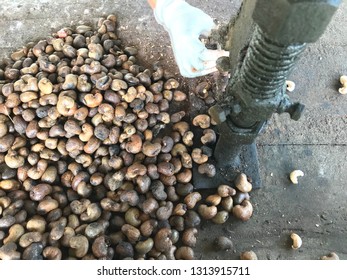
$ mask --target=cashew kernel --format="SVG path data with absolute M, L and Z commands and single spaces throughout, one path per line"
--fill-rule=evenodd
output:
M 286 87 L 287 91 L 292 92 L 294 91 L 295 87 L 295 83 L 293 81 L 287 80 L 286 81 Z
M 339 93 L 342 94 L 347 94 L 347 76 L 345 75 L 344 75 L 340 77 L 340 82 L 342 85 L 341 89 L 340 87 L 339 89 Z
M 302 240 L 300 236 L 295 233 L 292 233 L 290 236 L 293 241 L 292 248 L 294 249 L 298 249 L 300 248 L 302 244 Z
M 304 172 L 300 170 L 295 170 L 291 172 L 290 175 L 290 179 L 293 184 L 298 184 L 298 177 L 304 176 Z

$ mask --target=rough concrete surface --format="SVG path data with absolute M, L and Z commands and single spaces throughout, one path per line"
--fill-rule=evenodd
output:
M 343 2 L 325 33 L 316 43 L 309 45 L 290 77 L 296 84 L 296 89 L 291 95 L 293 100 L 298 100 L 306 105 L 304 116 L 297 122 L 291 121 L 287 115 L 274 115 L 257 141 L 262 181 L 262 188 L 251 193 L 251 199 L 254 204 L 255 211 L 250 221 L 243 223 L 230 218 L 225 225 L 215 225 L 206 221 L 200 230 L 196 254 L 199 259 L 238 259 L 241 251 L 254 250 L 260 259 L 317 259 L 330 252 L 336 252 L 341 259 L 347 259 L 347 194 L 346 190 L 347 174 L 347 96 L 338 94 L 339 77 L 347 72 L 347 39 L 345 35 L 347 23 L 347 4 Z M 31 41 L 36 41 L 43 38 L 62 27 L 88 22 L 95 23 L 100 16 L 115 13 L 119 16 L 118 34 L 127 45 L 136 45 L 139 49 L 139 58 L 145 66 L 159 60 L 174 72 L 178 73 L 173 57 L 168 35 L 156 22 L 145 0 L 137 1 L 128 0 L 80 1 L 19 0 L 11 1 L 0 0 L 0 58 Z M 188 2 L 223 22 L 235 17 L 241 0 L 188 0 Z M 212 244 L 213 239 L 220 235 L 230 236 L 234 243 L 234 249 L 223 252 L 214 252 Z M 296 232 L 302 237 L 303 245 L 299 250 L 292 250 L 289 236 L 291 232 Z M 302 169 L 305 173 L 297 185 L 291 184 L 287 176 L 294 169 Z M 213 81 L 210 76 L 192 80 L 180 79 L 191 85 L 201 80 Z

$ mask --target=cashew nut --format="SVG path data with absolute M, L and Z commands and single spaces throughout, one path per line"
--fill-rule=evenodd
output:
M 304 176 L 304 172 L 300 170 L 295 170 L 291 172 L 290 175 L 290 179 L 293 184 L 298 184 L 298 177 Z
M 240 259 L 243 260 L 258 260 L 257 256 L 254 251 L 244 251 L 246 252 L 242 252 L 240 255 Z
M 194 126 L 198 126 L 203 129 L 209 128 L 211 123 L 211 121 L 210 116 L 209 116 L 205 114 L 200 114 L 202 115 L 197 115 L 193 120 L 193 124 Z
M 171 229 L 167 228 L 161 228 L 156 234 L 154 238 L 154 245 L 157 251 L 164 252 L 169 250 L 172 245 L 171 236 L 172 232 Z
M 132 244 L 128 242 L 122 241 L 120 241 L 116 247 L 115 251 L 117 255 L 121 258 L 133 258 L 134 254 L 134 250 Z
M 182 138 L 182 142 L 183 141 L 185 145 L 190 146 L 194 145 L 193 144 L 194 133 L 192 131 L 188 131 L 186 132 L 185 132 Z
M 174 131 L 178 131 L 182 137 L 186 132 L 190 131 L 189 130 L 189 124 L 187 122 L 182 121 L 175 123 L 172 128 L 173 130 Z
M 216 238 L 215 238 L 213 242 L 214 245 L 216 250 L 225 250 L 232 249 L 233 247 L 233 243 L 231 239 L 225 236 L 220 236 Z
M 192 163 L 193 165 L 192 158 L 189 153 L 185 152 L 184 151 L 181 155 L 181 162 L 183 167 L 188 168 L 192 168 Z
M 195 259 L 194 258 L 194 252 L 192 248 L 188 246 L 183 246 L 181 247 L 180 247 L 176 250 L 175 255 L 176 259 L 191 260 Z
M 339 88 L 339 93 L 342 94 L 347 94 L 347 76 L 345 75 L 344 75 L 340 77 L 340 83 L 341 83 L 343 87 Z
M 196 95 L 200 98 L 205 99 L 208 97 L 208 93 L 211 86 L 208 82 L 203 82 L 199 83 L 196 87 L 195 90 Z
M 165 204 L 157 209 L 156 214 L 157 219 L 161 221 L 166 220 L 168 220 L 171 215 L 172 215 L 173 209 L 173 203 L 171 201 L 167 201 Z
M 236 188 L 242 192 L 250 192 L 252 189 L 252 185 L 248 180 L 246 174 L 242 173 L 240 173 L 237 177 L 235 181 L 235 184 Z
M 214 144 L 216 141 L 216 134 L 214 130 L 212 129 L 205 129 L 203 132 L 203 137 L 202 135 L 201 140 L 202 144 Z
M 19 260 L 21 256 L 21 253 L 17 251 L 17 246 L 15 243 L 11 242 L 0 247 L 0 259 L 3 260 Z
M 184 198 L 184 203 L 186 204 L 188 209 L 191 209 L 195 207 L 196 203 L 202 199 L 202 197 L 200 193 L 198 192 L 193 192 L 189 194 Z
M 212 218 L 212 222 L 216 224 L 223 224 L 228 220 L 229 216 L 229 215 L 228 211 L 224 210 L 220 211 L 218 211 L 216 215 Z
M 177 182 L 182 183 L 189 183 L 191 181 L 192 177 L 192 173 L 191 169 L 184 169 L 184 170 L 177 174 L 176 176 Z
M 171 121 L 172 123 L 176 123 L 180 122 L 185 115 L 186 115 L 185 111 L 181 111 L 177 112 L 171 115 Z
M 227 185 L 220 185 L 219 187 L 218 185 L 217 191 L 219 195 L 223 198 L 230 196 L 234 196 L 236 194 L 236 190 L 233 188 Z
M 145 141 L 143 144 L 142 152 L 148 157 L 154 157 L 158 155 L 161 151 L 161 147 L 162 148 L 160 143 L 152 143 L 149 141 Z
M 338 255 L 334 252 L 332 252 L 326 255 L 321 257 L 321 260 L 339 260 L 339 259 Z
M 184 244 L 190 247 L 195 247 L 197 241 L 197 237 L 198 231 L 196 228 L 189 228 L 185 230 L 182 235 L 182 240 L 183 244 Z
M 204 174 L 209 177 L 214 177 L 216 174 L 216 169 L 214 165 L 209 163 L 204 163 L 200 165 L 199 164 L 198 171 L 200 174 Z
M 286 81 L 286 87 L 287 91 L 292 92 L 294 91 L 295 87 L 295 83 L 293 81 L 287 80 Z
M 237 205 L 232 208 L 232 212 L 235 217 L 243 221 L 245 221 L 249 220 L 253 213 L 253 207 L 250 201 L 246 200 L 245 200 L 239 205 Z
M 222 198 L 221 196 L 217 194 L 212 194 L 214 195 L 209 195 L 206 199 L 206 201 L 208 204 L 216 206 L 220 204 Z
M 142 141 L 141 137 L 137 134 L 134 134 L 129 137 L 129 141 L 125 144 L 125 148 L 127 152 L 134 154 L 138 154 L 141 151 L 142 147 Z
M 86 106 L 90 108 L 94 108 L 98 106 L 102 103 L 103 97 L 103 95 L 99 92 L 101 91 L 95 90 L 94 92 L 86 94 L 84 97 L 84 100 L 83 100 Z
M 37 163 L 36 168 L 35 166 L 31 167 L 28 171 L 28 175 L 31 179 L 36 180 L 40 179 L 46 170 L 48 166 L 48 162 L 46 160 L 42 159 L 40 159 Z
M 226 197 L 224 197 L 221 202 L 221 204 L 222 208 L 228 212 L 232 212 L 231 211 L 233 207 L 234 201 L 233 203 L 233 198 L 230 196 Z
M 198 208 L 198 212 L 200 215 L 202 217 L 207 220 L 211 219 L 216 216 L 217 212 L 218 211 L 216 206 L 212 205 L 213 206 L 208 206 L 205 204 L 200 204 Z
M 181 155 L 182 157 L 182 154 L 187 152 L 187 150 L 186 146 L 181 143 L 178 143 L 174 145 L 171 151 L 172 156 L 174 156 Z
M 153 248 L 154 244 L 154 242 L 152 238 L 145 239 L 147 240 L 137 242 L 136 246 L 135 244 L 135 249 L 137 253 L 142 255 L 146 254 Z
M 294 249 L 298 249 L 300 248 L 302 244 L 302 240 L 300 236 L 298 234 L 294 233 L 293 232 L 290 236 L 293 242 L 292 247 Z
M 198 164 L 202 164 L 208 161 L 208 156 L 202 153 L 202 150 L 199 148 L 194 148 L 191 155 L 194 162 Z
M 50 80 L 46 78 L 41 78 L 38 84 L 38 87 L 40 91 L 41 96 L 51 94 L 53 90 L 53 85 Z
M 178 203 L 175 207 L 173 211 L 173 215 L 182 216 L 186 213 L 187 209 L 187 205 L 183 203 Z
M 147 237 L 151 236 L 154 231 L 157 227 L 158 223 L 158 221 L 154 219 L 149 219 L 142 223 L 140 227 L 140 231 L 142 235 L 142 236 Z
M 139 227 L 142 222 L 140 219 L 140 210 L 138 208 L 134 207 L 133 207 L 131 208 L 130 208 L 126 211 L 124 219 L 125 219 L 125 222 L 135 227 Z
M 8 167 L 13 168 L 18 168 L 24 165 L 25 161 L 24 157 L 20 156 L 17 152 L 11 149 L 9 149 L 8 152 L 5 157 L 5 162 Z
M 77 109 L 77 104 L 76 104 L 74 99 L 68 96 L 59 96 L 57 104 L 57 109 L 60 114 L 64 116 L 72 116 L 75 112 Z
M 87 237 L 86 237 L 82 235 L 75 235 L 77 236 L 72 236 L 69 241 L 69 245 L 72 250 L 77 258 L 81 258 L 85 256 L 87 254 L 89 247 L 89 243 Z
M 45 247 L 42 254 L 43 254 L 44 258 L 50 260 L 61 260 L 62 258 L 62 253 L 60 249 L 56 247 L 52 246 L 47 246 L 49 247 Z
M 4 242 L 2 243 L 7 244 L 11 242 L 17 242 L 20 238 L 25 232 L 25 230 L 23 226 L 19 224 L 15 224 L 10 227 L 8 236 L 2 241 Z

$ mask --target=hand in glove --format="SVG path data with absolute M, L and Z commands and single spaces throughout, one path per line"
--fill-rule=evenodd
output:
M 208 35 L 215 25 L 211 17 L 199 9 L 192 6 L 183 0 L 161 0 L 149 1 L 154 10 L 154 14 L 157 22 L 163 26 L 169 34 L 175 58 L 182 76 L 191 78 L 208 74 L 217 71 L 216 66 L 216 60 L 222 56 L 229 56 L 228 52 L 220 50 L 208 50 L 205 46 L 199 39 L 199 35 Z

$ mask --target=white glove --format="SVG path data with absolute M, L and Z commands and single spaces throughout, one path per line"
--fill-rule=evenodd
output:
M 208 50 L 203 43 L 198 39 L 201 34 L 207 36 L 215 25 L 212 18 L 201 10 L 190 5 L 183 0 L 157 0 L 154 10 L 154 14 L 157 22 L 163 26 L 169 34 L 175 58 L 182 76 L 191 78 L 208 74 L 217 71 L 216 64 L 216 60 L 222 56 L 229 56 L 228 52 L 220 50 Z

